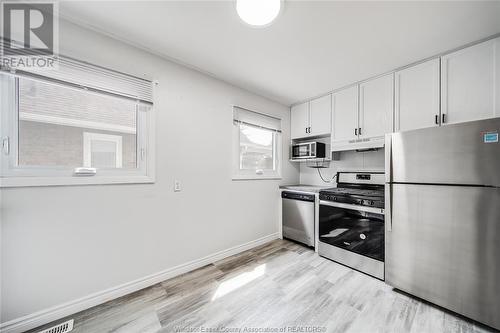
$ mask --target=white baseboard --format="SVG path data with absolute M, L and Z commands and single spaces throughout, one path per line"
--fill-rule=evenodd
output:
M 225 250 L 223 250 L 200 259 L 194 260 L 130 282 L 65 303 L 22 317 L 0 324 L 0 333 L 20 333 L 65 317 L 128 294 L 150 286 L 217 261 L 250 249 L 268 242 L 279 238 L 278 232 Z

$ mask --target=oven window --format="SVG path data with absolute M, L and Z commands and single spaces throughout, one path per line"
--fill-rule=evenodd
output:
M 376 260 L 384 261 L 384 218 L 383 214 L 377 214 L 342 208 L 320 205 L 319 238 L 320 241 Z

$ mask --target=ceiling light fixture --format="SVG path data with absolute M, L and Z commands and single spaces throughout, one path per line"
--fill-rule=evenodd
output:
M 243 21 L 250 25 L 255 26 L 264 26 L 269 24 L 277 17 L 280 12 L 282 4 L 281 3 L 282 0 L 236 0 L 236 9 L 239 16 Z

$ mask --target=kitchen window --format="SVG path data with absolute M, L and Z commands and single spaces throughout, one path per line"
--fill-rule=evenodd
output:
M 281 133 L 281 120 L 277 118 L 234 106 L 233 111 L 233 179 L 281 179 L 281 158 L 282 154 Z
M 2 187 L 21 186 L 126 183 L 148 183 L 154 181 L 153 157 L 153 131 L 152 82 L 86 64 L 63 60 L 57 73 L 0 72 L 1 124 L 1 174 L 0 183 Z

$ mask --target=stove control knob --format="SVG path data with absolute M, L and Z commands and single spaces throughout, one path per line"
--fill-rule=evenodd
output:
M 337 197 L 333 197 L 333 201 L 337 201 Z

